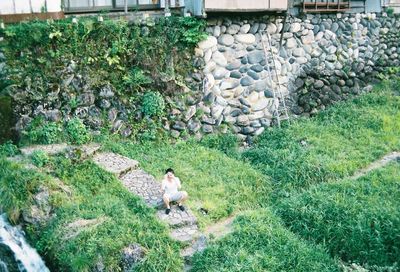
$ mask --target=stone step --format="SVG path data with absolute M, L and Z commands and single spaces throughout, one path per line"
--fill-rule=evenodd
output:
M 40 145 L 37 145 L 26 147 L 20 149 L 22 155 L 27 156 L 31 156 L 34 152 L 41 151 L 45 153 L 50 156 L 52 155 L 56 155 L 64 152 L 71 151 L 79 152 L 82 159 L 85 159 L 92 156 L 99 150 L 101 146 L 99 144 L 95 144 L 95 143 L 85 145 L 77 146 L 70 146 L 64 143 L 60 144 Z
M 190 263 L 190 259 L 195 253 L 204 251 L 204 250 L 207 246 L 208 241 L 206 236 L 204 235 L 199 235 L 197 239 L 192 242 L 192 244 L 185 248 L 181 250 L 180 254 L 182 258 L 184 258 L 185 261 L 187 265 L 188 264 Z
M 172 208 L 171 206 L 171 212 L 167 215 L 165 214 L 165 210 L 160 210 L 157 212 L 157 216 L 163 221 L 167 223 L 170 227 L 174 228 L 178 228 L 183 226 L 187 226 L 194 225 L 198 222 L 196 218 L 190 210 L 187 207 L 185 211 L 181 211 L 177 206 L 173 206 Z
M 155 180 L 155 178 L 151 175 L 142 170 L 131 170 L 119 178 L 123 184 L 130 192 L 139 196 L 143 199 L 148 206 L 157 208 L 161 209 L 164 205 L 162 199 L 161 184 Z
M 198 236 L 199 235 L 199 231 L 197 225 L 188 225 L 190 226 L 185 226 L 175 229 L 172 230 L 170 234 L 171 237 L 175 240 L 185 243 L 191 242 L 195 240 Z
M 132 170 L 137 168 L 139 163 L 135 160 L 110 152 L 103 152 L 105 153 L 100 153 L 96 154 L 93 158 L 93 160 L 97 165 L 105 170 L 118 176 L 118 177 Z
M 34 152 L 41 151 L 47 154 L 48 155 L 55 155 L 63 152 L 67 150 L 68 146 L 68 145 L 64 143 L 62 144 L 40 145 L 36 145 L 22 148 L 20 149 L 21 153 L 25 156 L 31 156 Z

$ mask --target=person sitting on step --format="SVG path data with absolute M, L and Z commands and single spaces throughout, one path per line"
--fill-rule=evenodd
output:
M 171 210 L 170 203 L 173 202 L 178 202 L 178 206 L 181 211 L 184 211 L 185 209 L 182 203 L 187 200 L 188 196 L 188 193 L 184 191 L 179 191 L 180 188 L 181 190 L 181 183 L 179 179 L 180 178 L 175 177 L 174 173 L 174 169 L 168 168 L 165 173 L 164 179 L 162 180 L 161 189 L 163 193 L 163 200 L 166 206 L 166 211 L 164 212 L 168 215 L 169 214 Z

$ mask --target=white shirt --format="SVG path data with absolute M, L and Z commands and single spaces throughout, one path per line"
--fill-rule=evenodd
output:
M 175 177 L 170 181 L 166 179 L 163 179 L 161 187 L 164 192 L 168 195 L 172 195 L 178 193 L 178 189 L 182 188 L 181 187 L 181 183 L 179 179 L 180 178 Z

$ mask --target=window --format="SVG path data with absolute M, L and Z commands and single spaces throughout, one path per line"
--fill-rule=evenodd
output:
M 66 4 L 66 12 L 71 11 L 71 12 L 76 11 L 93 11 L 105 9 L 116 10 L 120 10 L 124 8 L 125 0 L 65 0 Z M 160 0 L 128 0 L 128 8 L 160 8 Z

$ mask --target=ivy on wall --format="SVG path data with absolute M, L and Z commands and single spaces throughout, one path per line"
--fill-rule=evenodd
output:
M 99 23 L 96 18 L 70 19 L 55 21 L 37 21 L 12 25 L 0 30 L 0 35 L 5 38 L 0 44 L 0 51 L 4 53 L 6 60 L 6 72 L 1 79 L 9 84 L 2 86 L 2 90 L 15 98 L 15 94 L 19 93 L 18 97 L 24 96 L 20 104 L 16 100 L 18 115 L 33 115 L 35 106 L 46 104 L 50 94 L 55 94 L 59 97 L 74 92 L 75 97 L 88 90 L 96 90 L 109 85 L 120 102 L 133 109 L 129 113 L 140 112 L 140 106 L 134 104 L 140 102 L 143 94 L 149 91 L 157 92 L 163 95 L 173 96 L 179 93 L 185 77 L 192 69 L 192 52 L 197 43 L 205 37 L 203 30 L 205 22 L 191 17 L 168 17 L 155 20 L 149 20 L 144 23 L 132 23 L 121 20 L 107 20 Z M 52 107 L 61 109 L 64 113 L 74 109 L 75 104 L 74 97 L 70 97 L 64 101 L 59 102 L 63 105 L 52 105 Z M 71 74 L 84 80 L 72 86 L 68 86 L 68 78 Z M 31 108 L 25 106 L 30 104 Z

